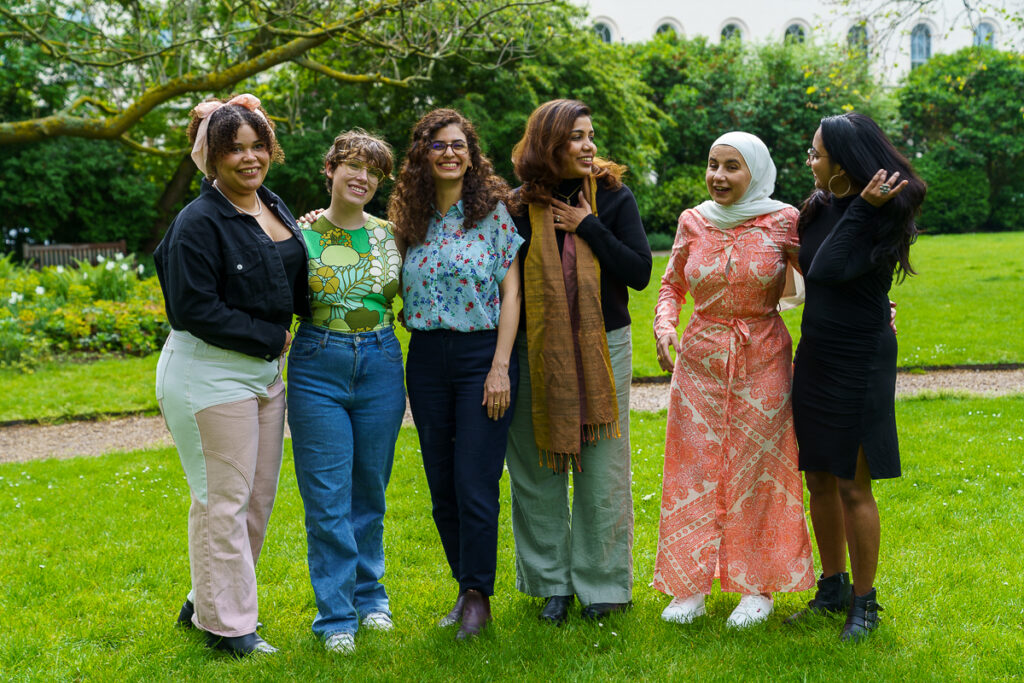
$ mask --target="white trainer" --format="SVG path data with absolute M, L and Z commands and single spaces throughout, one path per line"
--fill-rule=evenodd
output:
M 680 624 L 687 624 L 692 622 L 698 617 L 705 615 L 705 594 L 695 594 L 685 598 L 674 597 L 667 607 L 662 611 L 661 618 L 665 621 Z
M 388 613 L 380 611 L 376 611 L 367 614 L 362 620 L 362 626 L 370 630 L 383 631 L 391 631 L 394 627 L 392 619 Z
M 743 595 L 738 605 L 731 614 L 727 621 L 727 626 L 741 628 L 749 626 L 766 620 L 773 611 L 773 598 L 754 594 L 756 595 Z
M 352 654 L 355 650 L 354 634 L 347 632 L 338 632 L 332 634 L 325 639 L 325 647 L 328 652 L 344 654 Z

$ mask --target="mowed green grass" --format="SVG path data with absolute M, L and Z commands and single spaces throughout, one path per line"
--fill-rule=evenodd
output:
M 0 680 L 295 680 L 508 681 L 761 680 L 1006 680 L 1019 676 L 1024 655 L 1024 598 L 1019 585 L 1020 536 L 1024 530 L 1024 397 L 992 399 L 915 399 L 897 403 L 905 477 L 874 484 L 883 522 L 882 559 L 876 586 L 885 609 L 881 629 L 858 646 L 839 644 L 840 619 L 817 619 L 800 628 L 783 625 L 782 618 L 800 608 L 810 593 L 777 595 L 776 612 L 766 624 L 738 632 L 723 625 L 738 596 L 712 593 L 708 616 L 687 627 L 662 623 L 658 617 L 668 598 L 648 587 L 656 551 L 665 414 L 634 413 L 632 421 L 635 522 L 635 609 L 599 624 L 583 623 L 576 612 L 564 628 L 549 628 L 536 620 L 540 602 L 515 592 L 507 481 L 504 477 L 494 624 L 476 643 L 455 644 L 452 631 L 433 626 L 456 596 L 434 528 L 414 431 L 401 431 L 386 520 L 387 578 L 397 627 L 391 634 L 360 632 L 354 656 L 326 654 L 308 629 L 316 610 L 308 580 L 301 504 L 287 450 L 277 504 L 258 571 L 263 636 L 282 650 L 278 655 L 237 662 L 206 649 L 200 634 L 171 627 L 189 584 L 186 540 L 187 488 L 173 448 L 0 466 Z
M 972 364 L 1013 363 L 1024 361 L 1024 337 L 1020 314 L 1024 309 L 1024 232 L 921 236 L 911 250 L 911 260 L 918 274 L 893 287 L 889 297 L 897 303 L 898 365 L 902 367 Z M 630 291 L 630 312 L 633 319 L 634 375 L 639 376 L 660 375 L 654 350 L 653 319 L 660 281 L 668 261 L 668 256 L 655 257 L 651 284 L 641 293 Z M 802 307 L 782 314 L 797 345 Z M 680 315 L 680 332 L 688 319 L 693 306 L 689 300 Z

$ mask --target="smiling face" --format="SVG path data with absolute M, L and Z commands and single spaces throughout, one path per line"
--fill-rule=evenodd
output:
M 741 200 L 750 185 L 751 179 L 751 174 L 743 157 L 738 150 L 733 147 L 724 145 L 717 145 L 710 150 L 706 174 L 706 185 L 713 200 L 720 205 L 729 206 Z
M 431 138 L 432 144 L 445 145 L 442 150 L 429 149 L 428 159 L 435 182 L 448 182 L 461 181 L 471 166 L 470 154 L 466 135 L 460 126 L 456 124 L 450 124 L 437 130 Z
M 338 201 L 362 208 L 372 199 L 384 174 L 381 170 L 368 164 L 363 155 L 356 155 L 337 164 L 333 169 L 326 167 L 325 174 L 331 181 L 332 202 Z
M 809 150 L 806 164 L 811 170 L 815 183 L 815 188 L 832 192 L 831 182 L 835 190 L 844 191 L 849 195 L 853 190 L 849 178 L 839 164 L 833 162 L 824 145 L 820 126 L 813 136 L 811 151 Z
M 574 122 L 569 139 L 563 147 L 560 153 L 562 170 L 561 177 L 565 179 L 581 178 L 591 175 L 593 168 L 593 162 L 597 149 L 594 140 L 594 131 L 591 118 L 587 116 L 580 116 Z
M 270 152 L 266 143 L 259 138 L 253 128 L 247 124 L 243 124 L 237 129 L 234 139 L 234 143 L 229 150 L 214 162 L 215 174 L 217 185 L 229 198 L 242 198 L 253 194 L 263 184 L 270 162 Z

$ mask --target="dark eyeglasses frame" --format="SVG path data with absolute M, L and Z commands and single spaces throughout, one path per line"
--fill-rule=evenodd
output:
M 451 142 L 445 142 L 437 140 L 439 141 L 432 141 L 429 145 L 430 150 L 441 155 L 445 154 L 450 146 L 453 153 L 458 154 L 465 153 L 468 149 L 468 145 L 466 141 L 462 140 L 455 140 Z

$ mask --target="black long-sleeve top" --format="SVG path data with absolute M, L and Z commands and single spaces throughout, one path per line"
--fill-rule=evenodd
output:
M 277 195 L 262 186 L 257 192 L 266 209 L 272 211 L 291 232 L 303 251 L 300 267 L 287 268 L 277 245 L 263 230 L 254 217 L 240 213 L 207 181 L 203 179 L 200 196 L 188 204 L 176 217 L 154 253 L 154 261 L 164 297 L 167 316 L 172 329 L 186 331 L 212 345 L 272 361 L 282 353 L 293 313 L 309 317 L 304 243 L 294 217 Z
M 649 284 L 652 267 L 652 255 L 634 196 L 625 184 L 615 191 L 609 189 L 598 179 L 596 197 L 597 215 L 588 215 L 577 227 L 576 235 L 584 240 L 598 259 L 600 266 L 601 301 L 606 330 L 610 331 L 630 324 L 631 320 L 628 310 L 628 288 L 641 291 Z M 524 289 L 530 286 L 525 277 L 525 263 L 531 241 L 532 229 L 527 211 L 512 216 L 518 232 L 526 240 L 519 250 L 519 261 Z M 581 187 L 580 180 L 562 181 L 558 191 L 563 197 L 571 193 L 570 205 L 579 206 L 578 191 Z M 566 232 L 556 229 L 556 240 L 561 254 Z M 525 298 L 524 307 L 520 317 L 520 329 L 526 329 Z
M 892 285 L 895 264 L 889 259 L 873 259 L 874 248 L 882 241 L 892 239 L 893 223 L 886 215 L 858 196 L 833 200 L 831 204 L 822 208 L 821 215 L 806 228 L 801 236 L 800 265 L 808 283 L 801 335 L 840 337 L 851 335 L 874 335 L 889 331 L 890 309 L 888 295 Z

